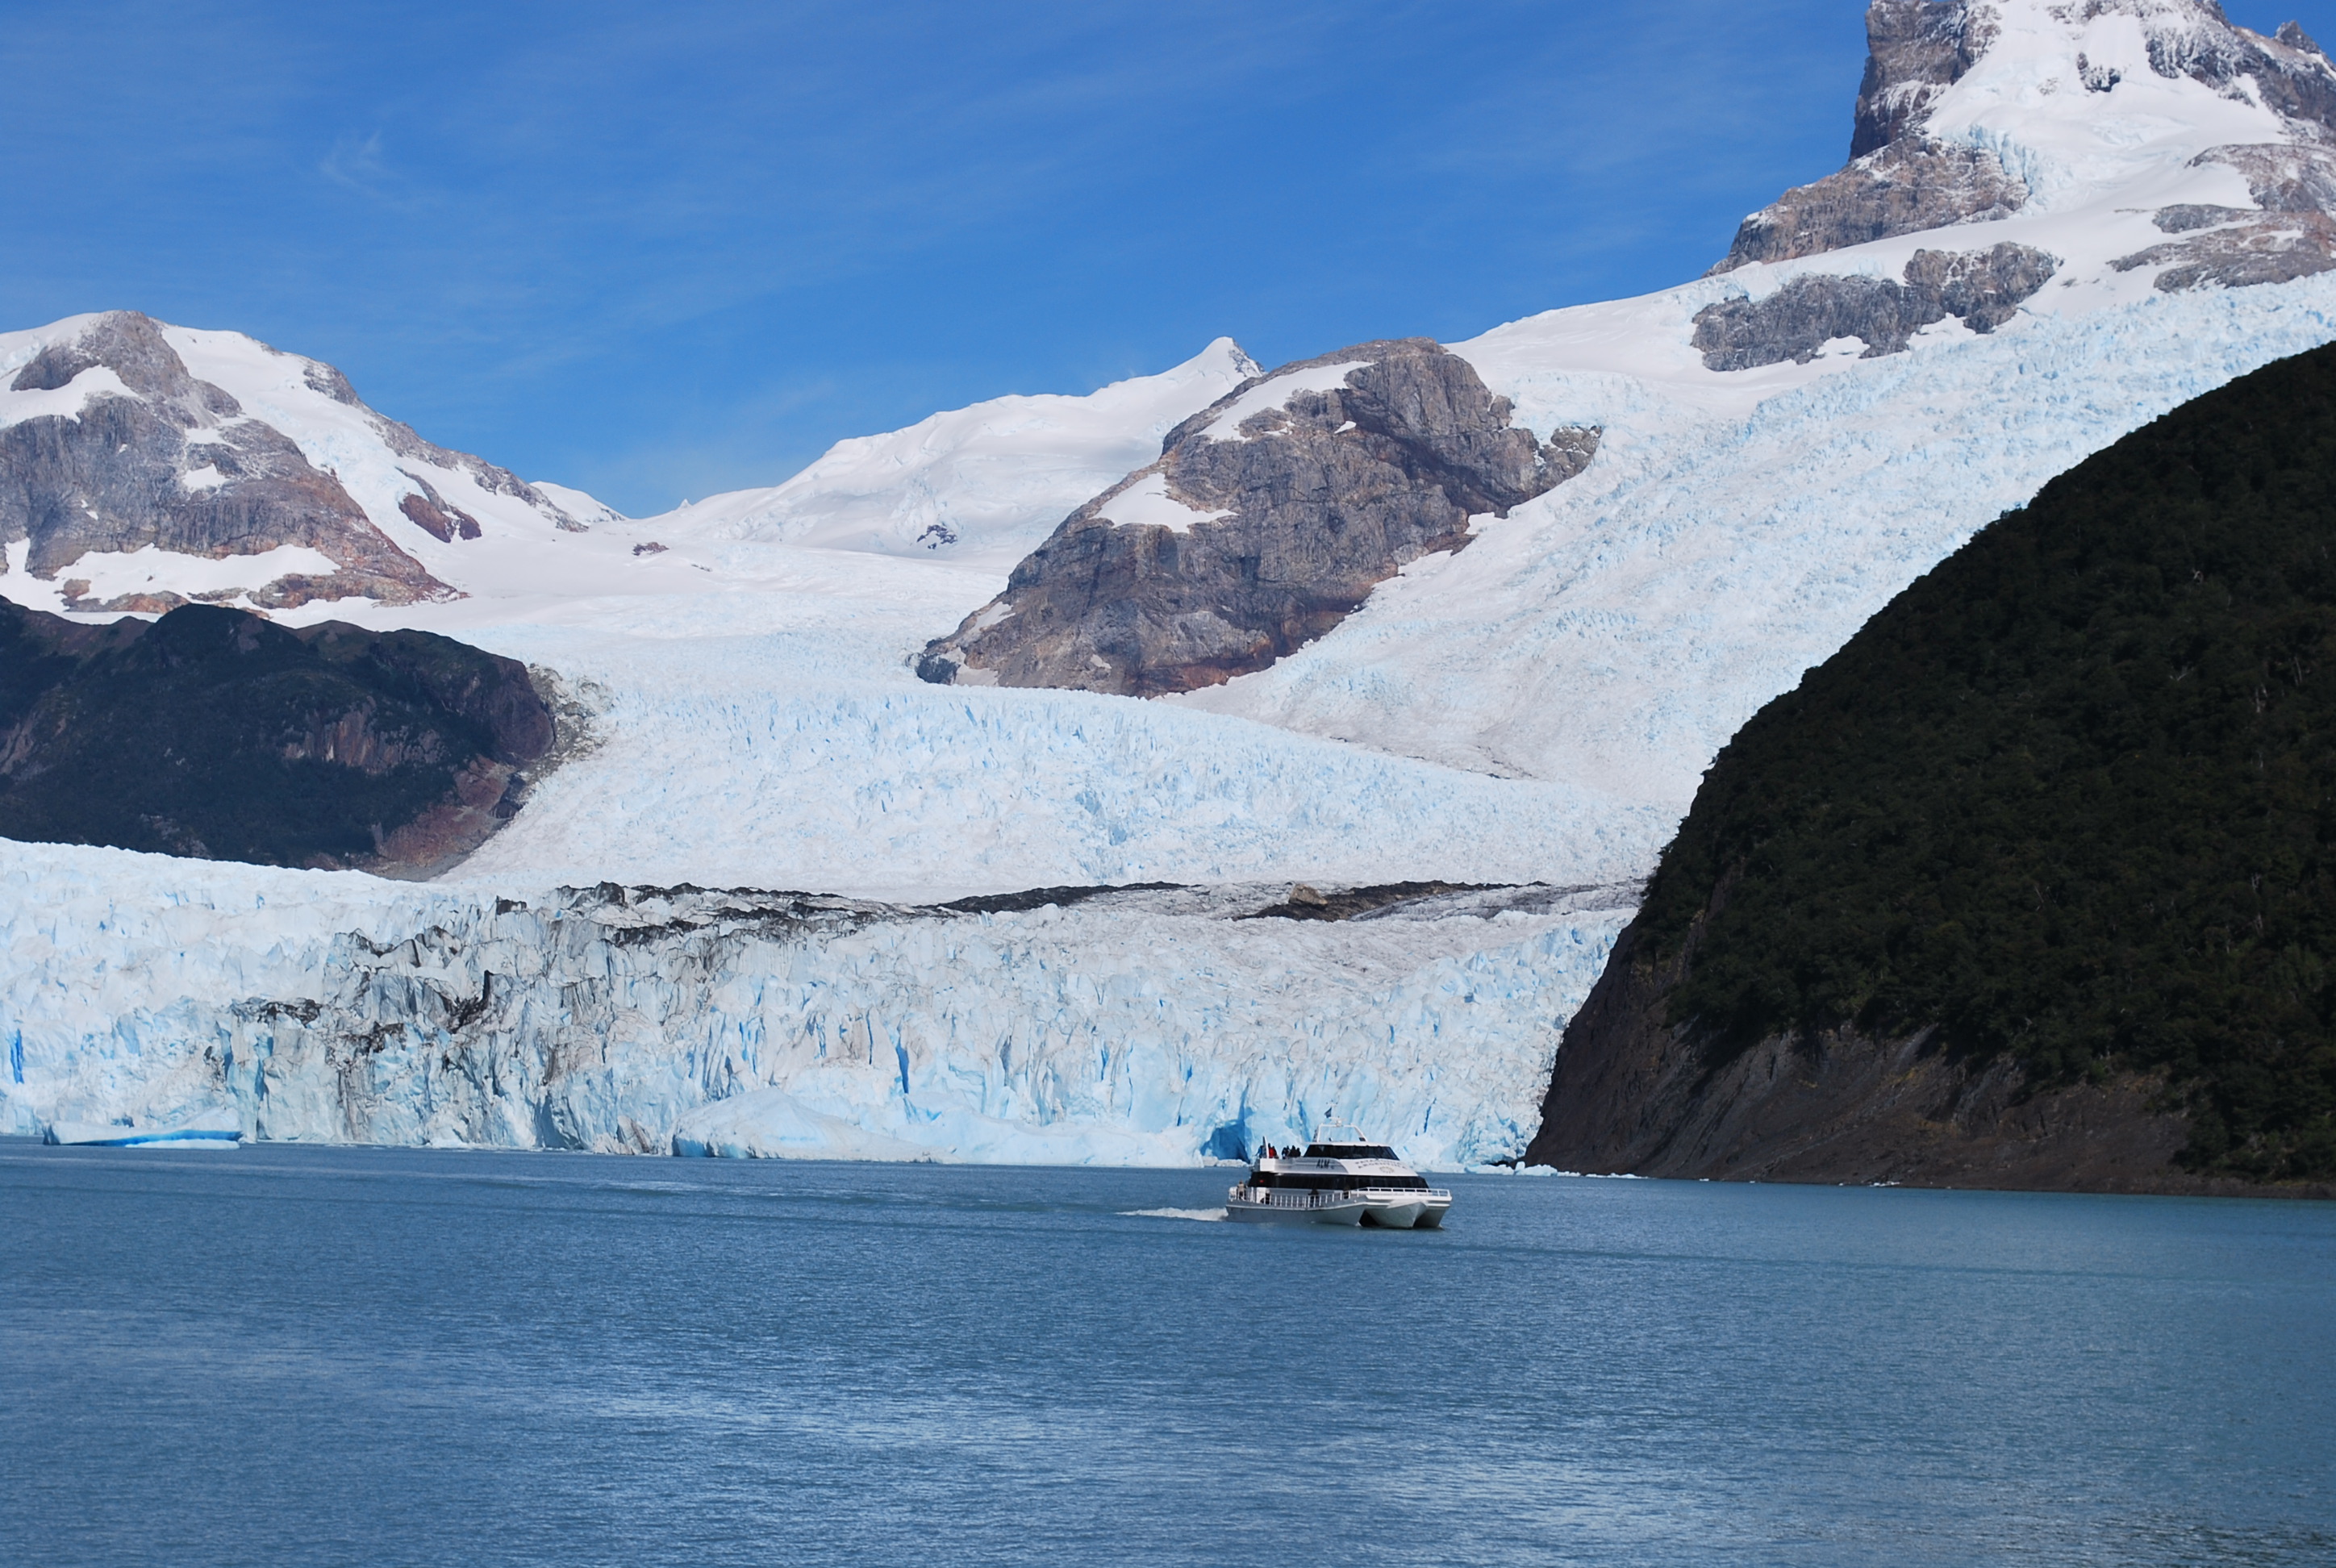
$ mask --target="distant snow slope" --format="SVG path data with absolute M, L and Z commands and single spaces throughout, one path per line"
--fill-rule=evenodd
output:
M 584 491 L 545 481 L 535 481 L 530 483 L 538 492 L 543 494 L 578 521 L 590 528 L 604 523 L 628 521 L 624 514 Z
M 1191 360 L 1161 374 L 1116 382 L 1085 396 L 1012 395 L 937 414 L 898 432 L 840 442 L 808 468 L 779 486 L 720 494 L 646 521 L 649 526 L 685 539 L 785 542 L 893 554 L 938 553 L 1004 570 L 1044 539 L 1069 512 L 1128 473 L 1158 458 L 1162 438 L 1180 422 L 1258 371 L 1231 338 L 1219 338 Z
M 1617 881 L 1638 875 L 1646 844 L 1669 821 L 1627 798 L 1590 794 L 1568 784 L 1507 783 L 1258 726 L 1085 694 L 968 689 L 939 701 L 901 671 L 852 672 L 813 637 L 792 631 L 763 637 L 623 639 L 500 633 L 482 640 L 599 688 L 607 738 L 598 752 L 540 784 L 524 813 L 463 867 L 462 878 L 580 883 L 600 880 L 800 888 L 894 897 L 1140 881 L 1208 882 L 1289 879 L 1354 883 L 1440 879 L 1473 881 Z
M 240 333 L 166 326 L 164 335 L 197 378 L 221 386 L 237 398 L 248 415 L 268 424 L 294 441 L 315 467 L 335 475 L 378 528 L 442 579 L 461 589 L 464 579 L 524 570 L 526 560 L 583 525 L 550 496 L 482 458 L 437 446 L 359 401 L 345 377 L 330 365 L 272 347 Z M 408 513 L 407 499 L 424 495 L 426 486 L 444 505 L 476 519 L 480 537 L 440 540 Z

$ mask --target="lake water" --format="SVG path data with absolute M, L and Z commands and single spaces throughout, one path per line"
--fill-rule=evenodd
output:
M 1460 1177 L 1448 1229 L 1434 1233 L 1251 1228 L 1181 1215 L 1221 1202 L 1227 1174 L 772 1164 L 271 1146 L 219 1154 L 57 1149 L 0 1142 L 0 1558 L 21 1563 L 1989 1564 L 2336 1563 L 2336 1205 Z

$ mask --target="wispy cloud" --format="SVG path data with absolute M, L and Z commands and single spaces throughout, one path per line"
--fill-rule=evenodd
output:
M 378 129 L 361 139 L 346 136 L 336 139 L 331 150 L 317 166 L 320 172 L 336 183 L 365 194 L 374 194 L 385 183 L 390 172 L 382 156 L 382 136 Z

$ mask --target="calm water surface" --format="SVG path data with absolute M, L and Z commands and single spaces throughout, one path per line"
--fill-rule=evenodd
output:
M 1221 1202 L 1224 1174 L 757 1164 L 273 1146 L 221 1154 L 54 1149 L 0 1142 L 0 1558 L 21 1563 L 283 1563 L 2083 1564 L 2336 1563 L 2336 1205 L 1491 1178 L 1463 1179 L 1444 1233 L 1251 1229 L 1163 1213 Z

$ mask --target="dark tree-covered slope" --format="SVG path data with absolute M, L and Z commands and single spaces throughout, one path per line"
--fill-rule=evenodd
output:
M 296 866 L 423 867 L 471 850 L 515 808 L 517 770 L 550 749 L 553 723 L 521 665 L 442 637 L 414 631 L 377 633 L 337 622 L 289 630 L 247 612 L 203 605 L 178 609 L 156 621 L 88 626 L 0 602 L 0 836 Z
M 2170 414 L 2058 479 L 1899 596 L 1834 657 L 1754 717 L 1716 760 L 1599 988 L 1568 1030 L 1533 1157 L 1568 1166 L 1681 1174 L 2175 1188 L 2189 1176 L 2291 1182 L 2336 1176 L 2336 346 L 2278 363 Z

